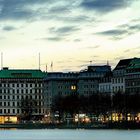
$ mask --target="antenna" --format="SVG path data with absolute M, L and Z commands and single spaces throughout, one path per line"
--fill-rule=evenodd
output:
M 3 68 L 3 53 L 1 51 L 1 71 Z
M 107 59 L 107 64 L 109 67 L 109 61 Z
M 53 72 L 53 62 L 51 62 L 51 72 Z
M 46 65 L 46 73 L 47 71 L 47 63 Z
M 39 71 L 40 69 L 40 52 L 39 54 Z

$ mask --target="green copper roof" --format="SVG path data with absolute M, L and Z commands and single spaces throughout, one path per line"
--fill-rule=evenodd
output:
M 21 70 L 23 69 L 19 70 L 14 70 L 4 69 L 0 71 L 0 78 L 20 78 L 18 79 L 25 78 L 44 78 L 46 75 L 46 73 L 41 71 L 42 70 Z
M 128 69 L 136 69 L 140 68 L 140 58 L 134 58 L 130 63 L 127 68 Z

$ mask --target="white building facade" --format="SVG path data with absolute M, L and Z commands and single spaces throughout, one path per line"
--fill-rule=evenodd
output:
M 43 79 L 45 75 L 44 73 L 43 73 L 39 70 L 9 70 L 8 68 L 4 68 L 4 69 L 0 71 L 0 123 L 11 122 L 18 122 L 22 117 L 27 115 L 27 113 L 31 115 L 33 119 L 40 119 L 45 113 L 44 99 L 43 90 Z

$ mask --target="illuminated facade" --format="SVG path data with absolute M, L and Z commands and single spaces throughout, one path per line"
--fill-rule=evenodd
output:
M 43 89 L 43 79 L 45 75 L 45 73 L 44 73 L 39 70 L 11 70 L 7 68 L 2 68 L 4 69 L 0 71 L 0 123 L 9 123 L 13 122 L 14 123 L 18 122 L 19 119 L 28 114 L 30 114 L 32 118 L 38 119 L 45 114 L 44 100 Z

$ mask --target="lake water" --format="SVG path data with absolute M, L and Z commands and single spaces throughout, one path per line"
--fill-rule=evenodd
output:
M 39 130 L 0 130 L 0 140 L 140 140 L 140 130 L 68 130 L 48 129 L 41 129 Z

